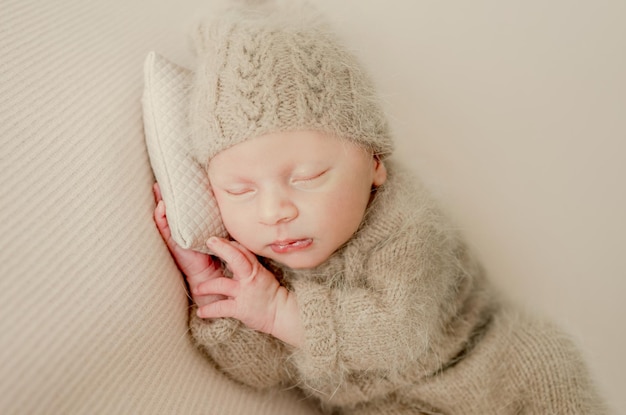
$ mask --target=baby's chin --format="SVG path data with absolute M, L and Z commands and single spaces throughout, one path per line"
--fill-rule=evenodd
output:
M 308 255 L 273 255 L 269 257 L 269 258 L 278 263 L 289 268 L 296 270 L 300 270 L 313 269 L 319 266 L 328 260 L 328 256 L 322 257 Z

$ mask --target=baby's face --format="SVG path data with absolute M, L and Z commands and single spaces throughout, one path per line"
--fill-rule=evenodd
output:
M 208 171 L 211 184 L 226 228 L 231 236 L 255 254 L 275 260 L 294 269 L 316 267 L 352 237 L 360 225 L 370 198 L 372 185 L 381 185 L 386 180 L 386 170 L 382 163 L 360 147 L 349 142 L 312 131 L 299 131 L 267 134 L 241 143 L 221 152 L 212 159 Z

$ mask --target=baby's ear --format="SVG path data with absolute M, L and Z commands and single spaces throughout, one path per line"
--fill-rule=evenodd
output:
M 386 167 L 382 159 L 378 155 L 374 155 L 373 158 L 374 165 L 374 169 L 373 186 L 377 187 L 381 185 L 386 181 L 387 177 L 387 172 Z
M 217 203 L 212 193 L 206 169 L 192 157 L 187 118 L 188 93 L 193 74 L 190 70 L 179 66 L 152 51 L 147 57 L 144 64 L 144 84 L 143 105 L 145 138 L 152 168 L 166 206 L 168 222 L 174 239 L 181 247 L 207 253 L 205 242 L 211 236 L 227 237 L 227 233 L 222 222 Z

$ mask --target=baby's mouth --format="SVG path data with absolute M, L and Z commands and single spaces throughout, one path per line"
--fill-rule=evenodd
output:
M 306 249 L 312 245 L 313 241 L 311 238 L 305 238 L 303 239 L 293 239 L 273 242 L 270 246 L 273 251 L 277 253 L 287 253 Z

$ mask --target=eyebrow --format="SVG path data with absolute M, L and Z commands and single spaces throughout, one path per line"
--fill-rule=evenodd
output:
M 295 175 L 308 175 L 312 173 L 317 173 L 317 170 L 321 169 L 326 170 L 330 168 L 324 161 L 312 161 L 299 163 L 295 161 L 291 161 L 280 171 L 272 172 L 272 176 L 277 176 L 286 178 Z M 230 184 L 234 183 L 241 184 L 250 184 L 255 182 L 257 175 L 247 176 L 243 176 L 237 171 L 231 172 L 223 172 L 219 174 L 220 179 L 219 182 L 223 184 Z

